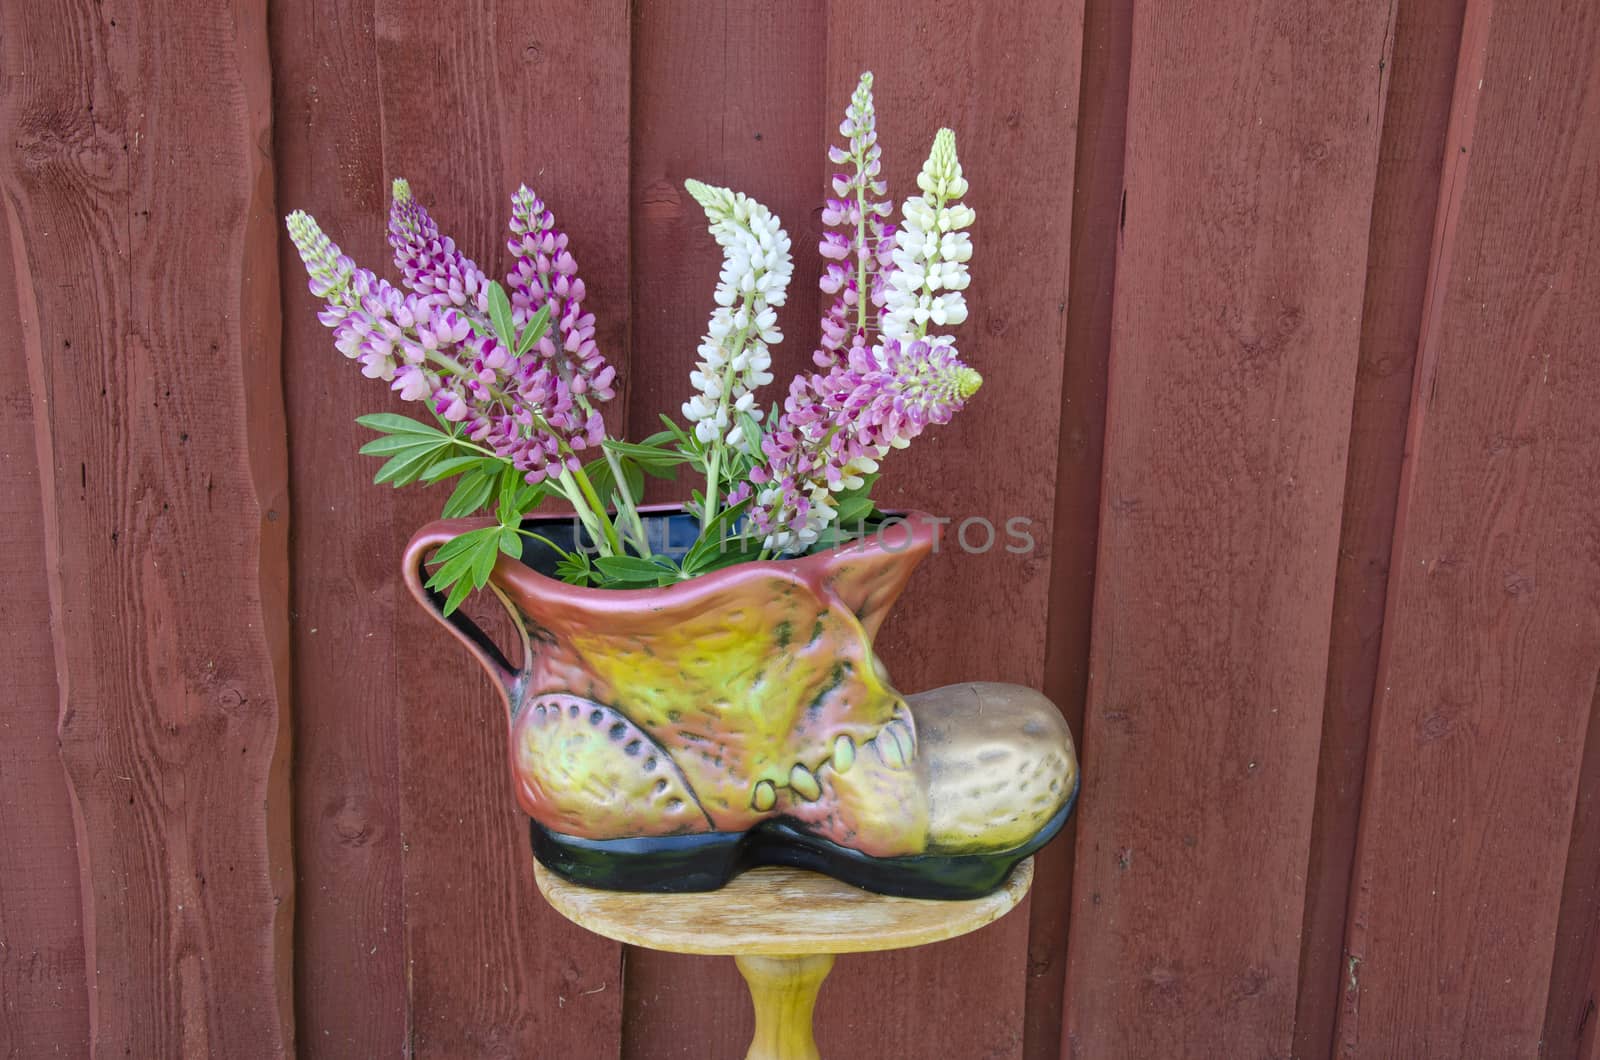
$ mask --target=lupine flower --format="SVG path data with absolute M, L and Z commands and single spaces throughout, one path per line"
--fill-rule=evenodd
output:
M 710 231 L 726 255 L 715 296 L 717 304 L 699 348 L 700 360 L 689 378 L 698 392 L 683 405 L 683 412 L 702 444 L 723 443 L 741 448 L 745 443 L 737 412 L 746 412 L 759 422 L 762 411 L 756 407 L 753 391 L 772 380 L 770 346 L 782 340 L 774 308 L 783 304 L 792 270 L 789 239 L 777 217 L 763 205 L 741 193 L 691 180 L 685 185 L 710 219 Z
M 837 515 L 836 493 L 860 487 L 891 448 L 904 448 L 928 426 L 947 423 L 982 384 L 978 373 L 960 361 L 950 343 L 908 342 L 887 340 L 876 347 L 852 346 L 843 362 L 826 373 L 815 373 L 795 379 L 777 426 L 762 439 L 765 464 L 752 470 L 755 498 L 750 515 L 766 546 L 781 552 L 800 551 L 814 543 Z M 734 504 L 752 493 L 748 489 L 729 499 Z
M 575 276 L 547 289 L 561 304 L 560 318 L 552 306 L 552 330 L 563 337 L 563 346 L 544 349 L 537 345 L 520 358 L 503 344 L 487 321 L 488 280 L 440 231 L 403 181 L 396 181 L 389 238 L 411 294 L 354 265 L 303 211 L 288 217 L 289 231 L 311 276 L 311 291 L 327 303 L 319 319 L 335 333 L 335 345 L 347 356 L 360 360 L 366 376 L 388 380 L 404 401 L 426 401 L 441 418 L 462 424 L 468 436 L 507 458 L 534 484 L 563 469 L 581 466 L 575 452 L 601 444 L 605 424 L 586 399 L 609 399 L 614 373 L 592 346 L 593 320 L 575 312 L 582 293 Z M 543 225 L 533 242 L 540 243 L 549 225 Z M 538 277 L 538 256 L 534 255 L 533 276 Z
M 488 309 L 488 279 L 480 268 L 457 249 L 453 239 L 443 235 L 427 211 L 414 198 L 406 179 L 393 181 L 388 240 L 394 252 L 396 266 L 402 273 L 406 285 L 436 306 L 453 306 L 466 312 L 477 321 L 486 321 Z
M 905 200 L 892 254 L 894 269 L 890 276 L 882 322 L 883 335 L 891 339 L 909 340 L 927 337 L 930 324 L 941 327 L 959 324 L 966 319 L 967 309 L 962 292 L 970 283 L 966 263 L 971 255 L 971 238 L 963 231 L 975 219 L 972 209 L 956 201 L 969 189 L 956 154 L 954 133 L 942 128 L 917 179 L 923 194 Z
M 595 323 L 593 315 L 581 312 L 586 289 L 577 272 L 577 263 L 568 249 L 568 236 L 556 230 L 553 212 L 524 184 L 513 197 L 508 246 L 516 262 L 506 281 L 516 326 L 523 328 L 542 306 L 548 306 L 550 326 L 533 349 L 554 365 L 583 405 L 614 398 L 615 368 L 607 364 L 594 339 Z
M 928 334 L 929 326 L 952 326 L 963 322 L 971 243 L 965 230 L 973 221 L 973 211 L 957 201 L 967 192 L 950 129 L 940 130 L 917 182 L 923 194 L 906 200 L 899 229 L 884 228 L 878 219 L 887 213 L 867 202 L 867 192 L 882 195 L 870 92 L 871 75 L 863 75 L 840 133 L 851 137 L 851 150 L 829 149 L 832 162 L 855 161 L 857 173 L 834 178 L 838 195 L 855 194 L 855 201 L 829 198 L 823 216 L 825 224 L 854 224 L 854 236 L 827 233 L 820 249 L 828 264 L 822 290 L 838 295 L 824 320 L 822 344 L 814 359 L 826 371 L 795 380 L 778 423 L 763 439 L 764 465 L 753 469 L 750 486 L 736 492 L 730 503 L 754 495 L 749 516 L 769 549 L 792 553 L 810 546 L 837 517 L 837 493 L 860 487 L 891 449 L 905 447 L 929 425 L 947 423 L 981 385 L 981 376 L 958 359 L 952 336 Z M 880 339 L 871 343 L 866 332 L 871 319 L 860 300 L 863 287 L 880 308 Z
M 892 204 L 884 198 L 888 186 L 878 178 L 881 166 L 872 95 L 872 73 L 862 74 L 839 130 L 848 141 L 848 149 L 835 146 L 829 148 L 829 161 L 852 169 L 834 175 L 832 185 L 834 196 L 826 199 L 821 220 L 831 230 L 824 233 L 819 250 L 826 264 L 820 282 L 822 292 L 835 296 L 821 323 L 822 339 L 815 359 L 822 368 L 831 365 L 848 344 L 865 344 L 867 329 L 877 327 L 877 309 L 884 304 L 885 291 L 879 263 L 889 261 L 894 229 L 883 221 L 892 214 Z

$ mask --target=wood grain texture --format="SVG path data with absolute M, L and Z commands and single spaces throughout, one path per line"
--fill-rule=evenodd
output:
M 1380 70 L 1389 12 L 1371 6 L 1312 9 L 1269 1 L 1217 7 L 1135 4 L 1122 235 L 1116 274 L 1097 588 L 1066 996 L 1066 1053 L 1073 1056 L 1288 1055 L 1290 1048 L 1339 520 L 1380 117 Z
M 846 98 L 861 70 L 873 69 L 885 171 L 896 203 L 909 195 L 934 133 L 942 124 L 954 128 L 975 214 L 970 319 L 956 332 L 963 355 L 985 377 L 984 387 L 957 419 L 886 461 L 879 504 L 923 508 L 954 520 L 945 548 L 923 565 L 880 636 L 878 648 L 900 688 L 911 691 L 963 680 L 1005 680 L 1037 687 L 1043 681 L 1062 410 L 1072 209 L 1069 197 L 1076 150 L 1083 11 L 1077 0 L 1022 0 L 982 5 L 838 2 L 830 3 L 826 95 L 835 105 Z M 825 1056 L 932 1055 L 1009 1058 L 1022 1055 L 1028 976 L 1028 923 L 1018 915 L 983 933 L 935 947 L 840 963 L 823 998 L 818 1038 Z M 1003 533 L 1007 519 L 1024 518 L 1036 545 L 1029 554 L 962 552 L 954 531 L 966 518 L 985 518 Z M 913 1014 L 961 983 L 961 1019 L 917 1019 Z M 885 1002 L 905 1015 L 885 1019 Z
M 1061 398 L 1043 691 L 1060 707 L 1073 732 L 1082 739 L 1089 669 L 1106 402 L 1106 387 L 1122 191 L 1132 33 L 1132 6 L 1120 0 L 1087 0 L 1083 14 L 1082 70 L 1072 203 L 1070 276 Z M 1031 898 L 1024 1050 L 1025 1060 L 1055 1060 L 1061 1053 L 1063 1001 L 1077 819 L 1075 815 L 1059 837 L 1035 856 L 1038 881 Z
M 1339 1047 L 1346 1055 L 1379 1056 L 1422 1050 L 1454 1055 L 1534 1055 L 1542 1034 L 1583 749 L 1600 665 L 1600 487 L 1592 447 L 1600 427 L 1600 374 L 1594 370 L 1592 337 L 1600 323 L 1594 202 L 1600 174 L 1600 12 L 1579 3 L 1524 8 L 1468 3 L 1420 355 L 1397 531 L 1348 932 L 1349 980 L 1338 1023 Z
M 637 439 L 659 430 L 662 411 L 679 420 L 700 338 L 705 333 L 721 258 L 700 207 L 684 191 L 688 177 L 746 192 L 776 212 L 791 237 L 796 272 L 778 322 L 786 340 L 773 350 L 773 374 L 781 381 L 810 366 L 820 312 L 818 291 L 821 182 L 816 176 L 837 118 L 829 122 L 823 85 L 824 5 L 762 0 L 756 3 L 655 0 L 635 5 L 634 24 L 631 206 L 634 255 L 632 356 L 628 367 L 629 435 Z M 731 962 L 711 962 L 637 949 L 628 953 L 624 1053 L 631 1060 L 662 1057 L 742 1055 L 751 1038 L 751 1015 L 745 987 Z M 652 498 L 684 500 L 694 482 L 652 485 Z M 775 382 L 767 395 L 776 400 L 785 391 Z M 824 989 L 824 1012 L 838 988 Z
M 1600 691 L 1591 709 L 1559 913 L 1549 992 L 1541 1041 L 1545 1057 L 1590 1060 L 1600 1057 L 1600 952 Z
M 537 884 L 548 901 L 565 916 L 589 930 L 637 946 L 680 954 L 778 956 L 861 953 L 928 945 L 979 930 L 1010 913 L 1025 897 L 1034 878 L 1032 858 L 1023 860 L 995 891 L 973 900 L 949 901 L 898 897 L 868 892 L 817 873 L 786 867 L 762 867 L 742 873 L 721 889 L 707 892 L 656 894 L 604 891 L 576 884 L 536 865 Z
M 617 945 L 572 927 L 542 901 L 534 881 L 527 820 L 515 805 L 507 760 L 507 720 L 497 694 L 475 663 L 418 608 L 407 604 L 394 614 L 393 650 L 403 856 L 409 1047 L 419 1056 L 609 1056 L 618 1053 L 622 967 Z M 544 198 L 571 241 L 597 322 L 597 340 L 625 378 L 628 299 L 629 20 L 623 0 L 587 5 L 578 19 L 569 5 L 502 0 L 442 9 L 422 0 L 375 0 L 380 100 L 375 120 L 382 132 L 384 179 L 404 176 L 444 229 L 492 275 L 504 275 L 510 195 L 525 181 Z M 437 515 L 445 493 L 408 490 L 393 495 L 395 516 L 408 532 Z M 382 391 L 368 385 L 346 416 L 384 406 Z
M 1384 59 L 1384 102 L 1347 466 L 1301 950 L 1294 1056 L 1310 1057 L 1328 1054 L 1344 978 L 1343 942 L 1389 569 L 1416 354 L 1432 254 L 1433 230 L 1466 0 L 1403 0 L 1395 5 L 1395 24 Z
M 319 323 L 298 256 L 284 233 L 281 238 L 284 318 L 284 385 L 291 444 L 294 687 L 296 762 L 294 788 L 297 887 L 296 1001 L 301 1050 L 308 1057 L 395 1056 L 407 1047 L 407 1000 L 400 808 L 395 609 L 409 600 L 395 573 L 395 562 L 412 528 L 401 520 L 392 491 L 371 487 L 371 462 L 353 454 L 371 436 L 352 421 L 361 412 L 387 406 L 384 393 L 333 350 L 329 331 Z M 281 210 L 307 209 L 358 262 L 380 268 L 390 253 L 383 239 L 386 195 L 379 121 L 379 78 L 371 4 L 326 0 L 283 0 L 270 6 L 276 96 L 275 134 Z
M 791 239 L 795 270 L 787 304 L 777 312 L 785 341 L 773 350 L 773 375 L 781 381 L 810 368 L 821 309 L 815 279 L 820 273 L 821 189 L 812 179 L 838 122 L 824 100 L 823 49 L 826 33 L 825 5 L 814 3 L 654 0 L 635 5 L 634 26 L 631 206 L 635 268 L 633 294 L 634 329 L 628 430 L 635 439 L 661 430 L 660 413 L 682 420 L 681 405 L 691 392 L 688 378 L 711 312 L 721 257 L 702 210 L 683 188 L 690 177 L 747 193 L 777 213 Z M 658 488 L 675 500 L 687 499 L 692 481 Z M 775 382 L 764 397 L 777 401 L 785 391 Z
M 0 586 L 0 628 L 7 634 L 0 654 L 9 687 L 0 704 L 0 849 L 6 853 L 0 860 L 0 1057 L 86 1056 L 88 1051 L 89 1027 L 80 882 L 72 810 L 57 746 L 56 729 L 59 703 L 47 573 L 40 559 L 44 550 L 43 509 L 27 363 L 20 345 L 12 344 L 0 359 Z M 35 323 L 18 315 L 16 242 L 8 224 L 0 224 L 0 330 L 15 337 L 34 331 Z
M 285 438 L 278 382 L 278 304 L 265 5 L 246 1 L 209 9 L 153 2 L 6 6 L 0 42 L 6 74 L 0 112 L 7 150 L 0 183 L 16 275 L 41 477 L 44 550 L 60 707 L 59 736 L 73 802 L 83 895 L 90 1035 L 103 1055 L 286 1055 L 294 1050 L 290 973 L 293 905 L 288 818 Z

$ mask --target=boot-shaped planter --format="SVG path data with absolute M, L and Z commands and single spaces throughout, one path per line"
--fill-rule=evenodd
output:
M 424 588 L 423 563 L 437 546 L 483 521 L 441 521 L 419 531 L 407 549 L 403 570 L 413 595 L 466 645 L 498 682 L 508 707 L 512 776 L 519 802 L 532 819 L 533 852 L 550 869 L 581 884 L 620 891 L 715 890 L 746 866 L 784 864 L 813 869 L 876 892 L 919 897 L 966 898 L 988 892 L 1062 828 L 1077 794 L 1078 772 L 1071 735 L 1055 707 L 1034 690 L 1006 684 L 967 683 L 902 697 L 872 650 L 874 636 L 917 564 L 931 549 L 937 528 L 927 516 L 912 515 L 855 544 L 801 558 L 737 564 L 665 588 L 624 590 L 577 587 L 552 578 L 557 553 L 529 540 L 521 563 L 501 555 L 489 582 L 527 637 L 518 668 L 462 612 L 444 617 L 441 599 Z M 537 519 L 539 533 L 569 548 L 572 524 Z M 686 515 L 648 515 L 652 534 L 665 540 Z

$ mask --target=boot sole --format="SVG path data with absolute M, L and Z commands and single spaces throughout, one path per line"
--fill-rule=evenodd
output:
M 603 890 L 660 893 L 700 892 L 719 889 L 744 870 L 766 865 L 790 866 L 819 872 L 868 891 L 900 897 L 951 900 L 974 899 L 998 889 L 1019 862 L 1039 850 L 1060 832 L 1074 808 L 1080 786 L 1076 780 L 1071 795 L 1059 811 L 1026 843 L 1007 850 L 968 854 L 929 854 L 876 858 L 811 834 L 782 818 L 768 820 L 745 832 L 700 833 L 694 835 L 593 840 L 554 832 L 530 821 L 533 853 L 546 868 L 575 883 Z

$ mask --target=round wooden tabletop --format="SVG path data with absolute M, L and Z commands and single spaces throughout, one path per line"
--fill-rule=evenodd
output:
M 744 872 L 719 891 L 664 894 L 593 890 L 566 880 L 535 863 L 538 886 L 552 906 L 574 923 L 615 940 L 660 951 L 706 955 L 790 956 L 878 951 L 916 946 L 961 936 L 998 919 L 1018 904 L 1032 884 L 1033 859 L 1022 861 L 998 890 L 975 900 L 953 901 L 901 898 L 867 892 L 817 873 L 782 867 L 764 867 Z

